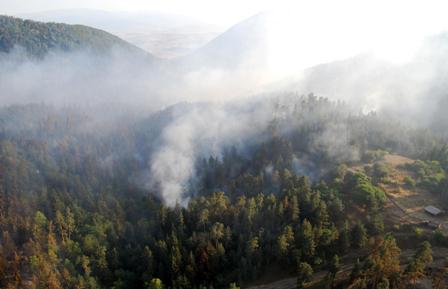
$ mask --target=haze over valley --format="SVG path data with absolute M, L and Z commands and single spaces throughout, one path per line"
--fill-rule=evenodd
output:
M 446 252 L 448 247 L 448 118 L 448 22 L 442 12 L 445 4 L 366 2 L 364 6 L 355 1 L 306 3 L 260 1 L 213 3 L 195 0 L 188 4 L 176 0 L 147 2 L 132 0 L 127 4 L 97 0 L 79 2 L 39 0 L 27 5 L 12 1 L 0 3 L 0 204 L 0 288 L 126 288 L 175 289 L 234 288 L 448 288 Z

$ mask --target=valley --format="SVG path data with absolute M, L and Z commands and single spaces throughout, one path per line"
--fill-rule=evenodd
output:
M 377 27 L 370 11 L 357 17 L 334 6 L 331 14 L 299 5 L 283 12 L 259 9 L 247 14 L 215 2 L 212 10 L 206 2 L 186 10 L 192 15 L 220 9 L 213 22 L 231 23 L 218 18 L 227 10 L 229 19 L 242 18 L 222 28 L 176 12 L 192 5 L 170 2 L 169 12 L 119 9 L 93 0 L 90 9 L 69 7 L 64 1 L 43 6 L 56 9 L 41 12 L 28 8 L 18 17 L 0 15 L 0 288 L 11 289 L 358 289 L 448 289 L 448 123 L 446 119 L 448 80 L 448 26 L 437 24 L 431 33 L 416 29 L 383 18 Z M 408 37 L 424 36 L 406 61 L 391 61 L 377 53 L 385 43 L 389 50 L 402 48 L 395 33 L 403 28 Z M 151 4 L 133 3 L 141 8 Z

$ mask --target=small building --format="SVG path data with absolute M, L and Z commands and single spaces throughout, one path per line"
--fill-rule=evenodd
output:
M 424 209 L 426 212 L 434 216 L 437 216 L 441 214 L 442 212 L 443 211 L 431 205 L 430 206 L 426 206 Z

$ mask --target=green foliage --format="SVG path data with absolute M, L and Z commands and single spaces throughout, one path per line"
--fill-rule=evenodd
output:
M 358 203 L 363 205 L 370 209 L 375 210 L 385 202 L 386 198 L 384 191 L 374 185 L 371 180 L 368 176 L 360 172 L 355 172 L 348 177 L 345 185 L 344 190 L 348 192 L 352 192 L 352 195 Z
M 45 215 L 41 211 L 37 211 L 35 215 L 34 220 L 37 226 L 41 229 L 45 229 L 47 227 L 48 221 Z
M 0 288 L 25 288 L 23 282 L 31 280 L 37 288 L 159 288 L 228 288 L 233 281 L 246 282 L 258 278 L 274 265 L 291 274 L 298 273 L 301 286 L 305 285 L 314 271 L 330 267 L 336 273 L 342 256 L 354 248 L 366 248 L 368 239 L 367 228 L 379 240 L 382 233 L 381 205 L 385 195 L 365 174 L 353 173 L 337 158 L 308 142 L 314 135 L 321 135 L 324 126 L 344 118 L 339 111 L 325 101 L 313 98 L 304 100 L 286 120 L 277 120 L 279 127 L 284 121 L 289 127 L 287 136 L 267 131 L 261 143 L 255 143 L 244 154 L 231 147 L 220 159 L 213 157 L 198 160 L 197 181 L 187 207 L 168 208 L 146 189 L 136 185 L 134 178 L 147 169 L 144 159 L 151 154 L 150 138 L 155 138 L 149 123 L 125 125 L 115 133 L 86 132 L 83 128 L 91 126 L 89 112 L 74 109 L 58 110 L 41 105 L 17 106 L 0 109 L 0 229 L 1 233 L 0 276 L 15 276 L 10 279 L 0 278 Z M 398 250 L 393 241 L 386 239 L 359 267 L 353 278 L 368 285 L 371 276 L 392 287 L 396 279 Z M 365 128 L 374 129 L 367 124 L 377 121 L 368 117 L 349 122 L 361 126 L 353 129 L 354 147 L 360 148 L 363 143 L 380 148 L 387 143 L 385 138 L 364 136 Z M 331 176 L 325 176 L 325 182 L 313 182 L 303 174 L 315 171 L 303 164 L 304 172 L 295 161 L 302 156 L 319 168 L 340 168 Z M 361 205 L 367 208 L 367 216 L 352 227 L 350 208 Z M 312 111 L 312 118 L 303 117 L 306 111 Z M 382 276 L 376 275 L 376 267 L 381 268 Z
M 415 173 L 416 177 L 415 181 L 417 186 L 428 190 L 441 196 L 441 195 L 445 189 L 445 185 L 447 178 L 447 174 L 438 161 L 419 161 L 406 165 L 406 168 L 412 172 Z
M 367 231 L 365 227 L 362 223 L 359 222 L 353 227 L 352 232 L 352 243 L 355 248 L 362 248 L 367 244 L 368 238 Z
M 374 178 L 376 182 L 386 182 L 387 180 L 387 178 L 390 174 L 391 169 L 390 168 L 387 164 L 380 162 L 376 162 L 373 166 L 373 178 Z
M 424 241 L 414 255 L 412 260 L 406 268 L 405 273 L 411 282 L 415 285 L 416 281 L 421 278 L 425 276 L 425 266 L 433 261 L 432 252 L 431 246 L 429 242 Z
M 229 287 L 227 288 L 230 289 L 240 289 L 239 285 L 238 287 L 236 283 L 230 283 Z
M 72 25 L 53 23 L 44 23 L 5 16 L 0 16 L 0 52 L 9 52 L 16 46 L 24 48 L 29 56 L 36 57 L 43 57 L 51 50 L 60 50 L 64 51 L 79 50 L 92 50 L 96 52 L 104 52 L 109 50 L 114 47 L 119 47 L 135 51 L 139 50 L 119 38 L 104 31 L 80 25 Z
M 334 278 L 339 270 L 340 270 L 341 265 L 340 263 L 340 259 L 338 255 L 334 255 L 330 262 L 329 267 L 329 272 L 332 276 L 332 278 Z
M 149 282 L 148 289 L 164 289 L 163 284 L 161 280 L 157 278 L 154 278 Z
M 363 161 L 366 162 L 370 163 L 371 162 L 375 162 L 383 160 L 384 156 L 389 153 L 388 152 L 383 150 L 367 150 L 363 156 Z
M 373 215 L 369 216 L 368 222 L 369 221 L 368 225 L 369 233 L 372 235 L 379 235 L 383 234 L 384 230 L 384 223 L 382 214 L 378 212 L 374 212 Z
M 123 163 L 111 168 L 112 174 L 104 173 L 103 168 L 97 165 L 103 157 L 95 148 L 97 142 L 69 143 L 50 152 L 45 145 L 24 149 L 21 142 L 0 141 L 0 151 L 8 151 L 4 161 L 14 165 L 5 166 L 5 180 L 1 184 L 2 191 L 15 192 L 15 198 L 3 193 L 1 199 L 15 209 L 17 201 L 29 215 L 12 212 L 3 225 L 4 231 L 25 238 L 11 240 L 10 255 L 3 256 L 5 262 L 11 262 L 16 254 L 23 254 L 23 258 L 29 258 L 29 268 L 17 266 L 16 274 L 28 274 L 28 269 L 37 282 L 53 282 L 52 288 L 159 288 L 162 283 L 165 288 L 189 288 L 199 286 L 226 288 L 232 280 L 253 280 L 265 271 L 270 264 L 277 263 L 287 270 L 303 262 L 317 266 L 328 263 L 334 254 L 343 254 L 337 249 L 340 242 L 338 224 L 346 223 L 342 200 L 321 186 L 322 193 L 311 186 L 308 179 L 285 169 L 278 181 L 280 190 L 275 194 L 259 192 L 255 195 L 218 192 L 200 195 L 191 199 L 187 207 L 167 208 L 157 200 L 130 186 L 128 171 L 121 167 L 130 164 Z M 58 157 L 71 150 L 83 151 L 86 155 Z M 24 218 L 17 224 L 31 224 L 31 226 L 9 226 Z M 28 186 L 33 186 L 35 193 L 31 198 Z M 15 180 L 29 178 L 28 182 Z M 20 234 L 9 228 L 18 228 Z M 111 188 L 105 184 L 118 184 Z M 41 173 L 32 175 L 37 169 Z
M 414 189 L 416 185 L 416 181 L 410 176 L 405 176 L 404 179 L 404 184 L 410 189 Z
M 301 262 L 298 267 L 297 287 L 298 289 L 303 288 L 305 288 L 306 283 L 312 280 L 311 279 L 311 278 L 314 272 L 312 268 L 309 264 L 305 262 Z
M 423 235 L 423 229 L 419 228 L 415 228 L 414 232 L 416 237 L 419 238 L 421 238 Z
M 436 229 L 433 233 L 432 239 L 438 244 L 443 246 L 447 246 L 448 244 L 448 237 L 444 234 L 442 230 L 438 229 Z

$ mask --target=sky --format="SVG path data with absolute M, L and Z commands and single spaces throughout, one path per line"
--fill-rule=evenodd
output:
M 448 6 L 445 1 L 435 0 L 418 1 L 404 0 L 387 1 L 383 0 L 370 1 L 354 0 L 342 0 L 338 1 L 326 0 L 308 1 L 292 0 L 181 0 L 43 0 L 0 0 L 0 13 L 9 15 L 63 9 L 82 8 L 115 11 L 129 11 L 133 12 L 156 11 L 187 15 L 214 24 L 226 24 L 230 25 L 259 12 L 274 9 L 283 9 L 288 11 L 297 12 L 305 11 L 307 15 L 312 15 L 318 22 L 326 17 L 338 14 L 338 19 L 344 21 L 346 17 L 359 16 L 360 20 L 367 19 L 381 31 L 386 26 L 400 22 L 410 27 L 414 26 L 424 30 L 434 25 L 447 24 L 445 17 Z
M 212 24 L 226 25 L 230 25 L 252 15 L 270 8 L 274 6 L 274 1 L 268 0 L 228 0 L 224 1 L 208 0 L 127 0 L 123 1 L 115 0 L 0 0 L 0 13 L 5 14 L 17 14 L 37 12 L 48 10 L 70 9 L 74 8 L 78 9 L 82 8 L 95 9 L 114 11 L 129 11 L 133 12 L 156 11 L 187 15 Z M 282 0 L 275 2 L 281 2 Z
M 269 10 L 281 10 L 298 13 L 299 17 L 312 18 L 314 22 L 334 20 L 340 22 L 355 18 L 362 22 L 370 22 L 375 28 L 378 33 L 385 33 L 390 25 L 402 25 L 414 34 L 419 34 L 423 31 L 432 30 L 436 27 L 448 28 L 448 21 L 446 15 L 448 4 L 440 0 L 428 0 L 424 1 L 402 0 L 389 1 L 383 0 L 370 1 L 356 0 L 316 0 L 312 1 L 294 0 L 0 0 L 0 13 L 9 15 L 65 9 L 82 8 L 115 11 L 126 11 L 135 12 L 156 11 L 186 15 L 209 23 L 229 26 L 259 12 Z
M 300 58 L 304 66 L 343 58 L 359 53 L 374 51 L 375 54 L 396 62 L 405 61 L 411 57 L 424 37 L 444 31 L 448 31 L 447 1 L 435 0 L 418 1 L 408 0 L 387 1 L 383 0 L 368 1 L 358 0 L 315 0 L 311 1 L 291 0 L 135 0 L 0 0 L 0 14 L 17 14 L 76 8 L 114 11 L 143 12 L 155 11 L 186 15 L 206 23 L 229 27 L 242 20 L 263 11 L 276 11 L 277 19 L 270 28 L 270 33 L 274 63 L 278 64 L 280 70 L 285 69 L 285 64 L 294 67 L 298 64 L 290 61 L 299 49 L 307 59 Z M 304 45 L 304 43 L 313 43 L 313 45 Z
M 169 0 L 0 0 L 0 13 L 13 14 L 39 12 L 47 10 L 53 10 L 77 8 L 84 8 L 117 11 L 159 11 L 187 15 L 216 24 L 227 24 L 234 23 L 258 12 L 275 8 L 284 7 L 289 10 L 311 10 L 324 13 L 339 13 L 342 19 L 346 14 L 356 14 L 364 16 L 375 16 L 376 22 L 381 25 L 384 20 L 382 16 L 392 16 L 398 22 L 403 15 L 412 15 L 416 24 L 425 26 L 431 24 L 446 12 L 447 4 L 439 0 L 428 0 L 424 1 L 402 0 L 389 1 L 381 0 L 372 1 L 354 0 L 342 0 L 338 1 L 326 0 L 308 1 L 296 0 Z

